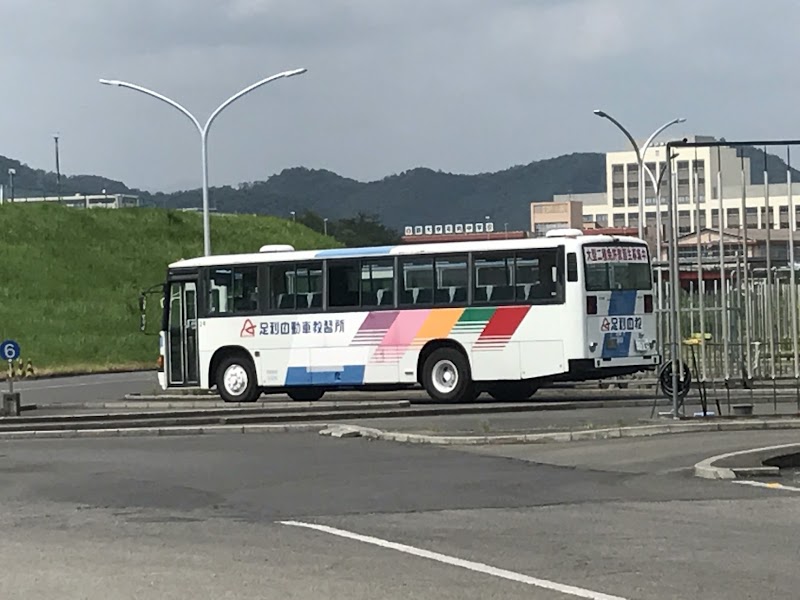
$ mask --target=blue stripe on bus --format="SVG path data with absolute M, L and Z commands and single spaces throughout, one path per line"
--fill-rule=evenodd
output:
M 608 311 L 609 316 L 629 315 L 633 315 L 635 310 L 636 304 L 637 294 L 636 290 L 624 290 L 622 291 L 612 291 L 611 293 Z
M 631 337 L 631 332 L 626 332 L 622 333 L 607 333 L 604 335 L 602 352 L 602 358 L 623 358 L 628 356 L 630 347 Z M 616 344 L 614 347 L 610 347 L 611 340 L 614 340 Z
M 335 258 L 350 257 L 370 255 L 387 255 L 397 246 L 383 246 L 379 247 L 349 248 L 333 249 L 329 249 L 318 251 L 315 256 L 319 258 Z
M 625 332 L 621 333 L 605 333 L 603 341 L 602 358 L 618 358 L 627 357 L 630 351 L 631 337 L 631 332 Z M 611 294 L 608 311 L 608 316 L 626 316 L 635 314 L 637 294 L 636 290 L 611 291 Z M 614 347 L 610 347 L 612 338 L 615 342 Z
M 363 385 L 365 369 L 365 365 L 346 365 L 340 370 L 316 370 L 305 367 L 288 367 L 286 375 L 285 386 L 308 385 Z

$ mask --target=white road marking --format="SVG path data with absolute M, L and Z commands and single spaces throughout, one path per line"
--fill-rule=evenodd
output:
M 746 485 L 755 487 L 759 487 L 771 489 L 791 491 L 796 492 L 800 492 L 800 487 L 790 486 L 778 483 L 770 483 L 746 480 L 737 480 L 732 483 L 734 483 L 742 485 Z
M 323 525 L 294 521 L 279 521 L 285 525 L 310 529 L 404 553 L 504 579 L 590 600 L 627 600 L 624 598 L 530 576 L 480 563 L 462 559 L 410 546 Z

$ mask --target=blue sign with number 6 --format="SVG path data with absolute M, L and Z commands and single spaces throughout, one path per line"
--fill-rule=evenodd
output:
M 0 357 L 4 360 L 8 361 L 16 359 L 20 356 L 20 346 L 16 341 L 12 340 L 4 340 L 0 345 Z

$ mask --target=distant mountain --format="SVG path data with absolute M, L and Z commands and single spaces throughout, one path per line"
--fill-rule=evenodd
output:
M 482 221 L 487 215 L 500 228 L 507 222 L 510 229 L 529 227 L 529 202 L 551 201 L 554 194 L 597 192 L 605 190 L 605 156 L 601 153 L 574 153 L 509 168 L 498 172 L 469 175 L 447 173 L 424 168 L 416 168 L 375 181 L 362 182 L 325 170 L 300 167 L 288 169 L 265 180 L 212 188 L 210 195 L 212 206 L 221 212 L 267 214 L 288 218 L 293 210 L 297 216 L 308 212 L 333 220 L 351 218 L 361 215 L 373 215 L 390 228 L 398 232 L 405 225 Z M 121 182 L 93 175 L 61 177 L 62 195 L 100 193 L 104 189 L 109 193 L 131 193 L 139 195 L 143 204 L 172 208 L 201 207 L 200 189 L 154 194 L 129 188 Z M 14 160 L 0 156 L 0 181 L 6 182 L 8 167 L 16 168 L 15 193 L 16 197 L 53 195 L 57 192 L 55 173 L 33 169 Z M 751 177 L 754 184 L 763 183 L 764 153 L 761 148 L 745 147 L 738 151 L 751 159 Z M 767 154 L 767 168 L 771 183 L 786 181 L 786 164 L 780 156 Z M 793 180 L 800 182 L 800 171 L 793 169 Z
M 213 202 L 220 211 L 261 213 L 281 215 L 308 210 L 330 218 L 340 218 L 362 213 L 378 215 L 387 226 L 398 229 L 405 225 L 475 220 L 482 222 L 487 215 L 497 224 L 508 223 L 510 228 L 527 227 L 529 222 L 529 203 L 533 201 L 551 201 L 554 194 L 591 192 L 605 190 L 605 156 L 599 153 L 575 153 L 497 172 L 472 175 L 451 174 L 424 168 L 413 169 L 375 181 L 365 183 L 342 177 L 329 171 L 300 168 L 287 169 L 265 181 L 212 189 Z M 199 189 L 166 195 L 156 194 L 152 199 L 156 204 L 181 207 L 198 206 L 200 200 Z
M 764 183 L 765 153 L 763 149 L 750 146 L 745 146 L 737 149 L 737 156 L 743 156 L 750 159 L 750 165 L 751 183 L 754 185 L 760 185 Z M 766 154 L 766 166 L 770 184 L 775 183 L 786 183 L 787 177 L 787 164 L 783 159 L 772 152 L 785 152 L 785 148 L 768 150 Z M 792 167 L 792 182 L 800 182 L 800 172 Z M 800 152 L 796 152 L 795 160 L 800 159 Z
M 8 198 L 10 191 L 8 185 L 8 172 L 11 167 L 16 171 L 14 178 L 14 197 L 34 197 L 48 195 L 56 195 L 58 191 L 57 177 L 56 173 L 32 168 L 16 160 L 0 156 L 0 182 L 6 186 L 5 194 Z M 140 191 L 129 188 L 122 182 L 94 175 L 82 175 L 66 176 L 61 174 L 61 193 L 65 196 L 80 194 L 100 194 L 105 189 L 108 194 L 127 193 L 142 195 Z

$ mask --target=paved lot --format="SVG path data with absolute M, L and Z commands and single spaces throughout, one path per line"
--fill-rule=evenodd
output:
M 23 404 L 77 403 L 91 401 L 115 401 L 130 393 L 154 393 L 158 385 L 155 372 L 123 373 L 53 378 L 16 382 L 15 391 L 21 391 Z M 7 384 L 2 382 L 3 390 Z
M 799 526 L 798 494 L 693 478 L 686 469 L 698 458 L 722 451 L 797 440 L 788 432 L 672 436 L 642 440 L 617 440 L 558 446 L 468 448 L 419 447 L 355 439 L 333 439 L 307 434 L 0 442 L 0 561 L 5 565 L 0 587 L 1 598 L 421 598 L 608 598 L 602 593 L 628 599 L 695 598 L 795 598 L 800 581 L 796 568 L 796 532 Z M 281 520 L 332 528 L 322 530 L 283 524 Z

